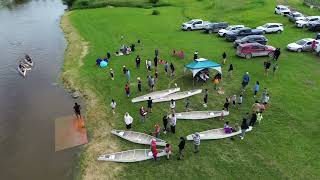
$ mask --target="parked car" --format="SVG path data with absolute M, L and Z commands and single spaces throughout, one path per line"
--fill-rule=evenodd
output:
M 287 49 L 290 51 L 300 52 L 305 51 L 311 51 L 312 49 L 312 42 L 316 39 L 308 38 L 304 38 L 306 39 L 302 39 L 293 43 L 291 43 L 287 45 Z M 316 41 L 316 45 L 320 44 L 319 43 L 319 41 Z
M 316 54 L 319 56 L 320 56 L 320 45 L 318 44 L 315 49 Z
M 234 46 L 235 48 L 238 47 L 239 44 L 253 43 L 256 42 L 260 44 L 265 45 L 267 44 L 268 40 L 265 36 L 261 35 L 250 35 L 245 37 L 244 37 L 240 39 L 235 40 L 234 42 Z
M 320 16 L 309 16 L 307 17 L 303 20 L 296 21 L 296 26 L 300 28 L 305 28 L 312 24 L 313 23 L 318 22 L 320 20 Z
M 277 5 L 275 8 L 275 12 L 273 13 L 281 15 L 286 15 L 290 13 L 291 12 L 289 8 L 289 7 L 282 5 Z
M 260 35 L 264 34 L 264 31 L 262 30 L 257 29 L 253 29 L 245 27 L 246 28 L 242 28 L 232 31 L 226 33 L 225 37 L 227 41 L 235 41 L 235 40 L 246 36 L 253 35 Z
M 304 20 L 305 18 L 303 14 L 299 12 L 291 12 L 287 15 L 289 19 L 289 21 L 294 22 L 298 21 L 299 20 Z
M 185 23 L 183 23 L 181 29 L 184 30 L 190 31 L 193 30 L 201 30 L 205 28 L 210 22 L 201 20 L 202 19 L 194 19 L 192 20 L 191 20 Z
M 318 33 L 315 38 L 316 40 L 320 40 L 320 33 Z
M 313 24 L 310 26 L 309 26 L 308 30 L 315 32 L 320 32 L 320 23 L 319 22 L 315 24 Z
M 214 23 L 211 23 L 206 26 L 204 32 L 205 30 L 205 34 L 206 33 L 212 34 L 211 33 L 217 32 L 221 29 L 227 28 L 229 24 L 226 22 L 218 22 Z
M 237 47 L 237 51 L 236 54 L 241 57 L 248 59 L 253 58 L 251 57 L 266 56 L 273 57 L 275 49 L 274 47 L 266 45 L 264 45 L 257 43 L 249 43 L 245 44 L 241 44 Z
M 227 32 L 228 32 L 242 28 L 244 28 L 244 25 L 230 25 L 232 26 L 228 26 L 228 27 L 224 29 L 220 29 L 218 32 L 218 34 L 220 37 L 224 37 Z
M 259 26 L 255 29 L 259 29 L 264 31 L 264 33 L 275 33 L 273 32 L 279 33 L 283 32 L 284 29 L 282 24 L 280 23 L 267 23 L 261 26 Z

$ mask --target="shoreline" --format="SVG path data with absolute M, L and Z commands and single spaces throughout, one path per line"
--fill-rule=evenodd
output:
M 87 84 L 81 84 L 80 69 L 84 64 L 83 62 L 85 57 L 89 52 L 89 43 L 84 41 L 76 29 L 71 23 L 69 17 L 72 13 L 72 11 L 65 13 L 61 18 L 60 25 L 67 42 L 67 48 L 65 49 L 64 60 L 61 73 L 61 79 L 65 89 L 68 89 L 79 92 L 81 97 L 84 101 L 86 108 L 86 113 L 84 114 L 86 127 L 87 129 L 89 142 L 85 145 L 83 145 L 77 165 L 79 168 L 79 172 L 74 175 L 75 179 L 95 179 L 106 178 L 106 174 L 108 174 L 107 179 L 114 179 L 118 172 L 123 168 L 118 164 L 100 163 L 96 159 L 100 154 L 102 152 L 108 153 L 109 152 L 114 152 L 119 149 L 118 145 L 111 138 L 111 133 L 108 133 L 112 130 L 111 124 L 104 120 L 112 118 L 111 112 L 107 113 L 104 108 L 105 105 L 96 98 L 96 95 Z

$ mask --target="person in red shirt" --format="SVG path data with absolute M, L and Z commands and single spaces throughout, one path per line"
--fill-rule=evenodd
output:
M 313 40 L 311 45 L 312 51 L 316 49 L 316 40 Z
M 130 95 L 130 88 L 128 84 L 125 85 L 125 91 L 128 98 Z
M 151 144 L 151 149 L 155 162 L 157 159 L 157 154 L 158 154 L 156 146 L 156 140 L 154 139 L 152 139 Z

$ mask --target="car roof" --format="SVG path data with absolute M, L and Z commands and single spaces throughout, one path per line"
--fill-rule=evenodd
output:
M 306 41 L 312 41 L 316 39 L 308 38 L 303 38 L 305 39 L 300 39 Z
M 303 14 L 297 11 L 291 13 L 294 14 L 301 14 L 301 15 Z
M 252 29 L 248 27 L 244 27 L 242 28 L 237 29 L 239 30 L 243 30 Z
M 309 16 L 307 17 L 308 19 L 313 18 L 320 18 L 320 16 Z
M 256 37 L 261 38 L 265 38 L 265 36 L 261 35 L 250 35 L 248 36 L 243 37 L 246 38 L 258 38 Z
M 200 19 L 191 19 L 193 20 L 189 20 L 192 21 L 203 21 Z
M 282 5 L 277 5 L 277 7 L 282 8 L 290 8 L 288 6 Z
M 244 47 L 256 45 L 258 45 L 265 46 L 261 44 L 256 42 L 252 42 L 254 43 L 249 43 L 241 44 L 238 46 Z
M 268 25 L 278 25 L 282 26 L 282 24 L 280 23 L 265 23 Z

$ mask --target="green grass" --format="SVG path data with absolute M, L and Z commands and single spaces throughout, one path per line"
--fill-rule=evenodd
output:
M 158 162 L 146 161 L 138 163 L 121 165 L 122 169 L 118 174 L 117 178 L 126 179 L 268 179 L 315 179 L 320 177 L 319 164 L 319 129 L 320 81 L 319 58 L 310 53 L 299 53 L 288 52 L 284 50 L 288 43 L 307 37 L 312 37 L 316 35 L 302 29 L 298 29 L 284 17 L 278 16 L 273 14 L 275 2 L 264 0 L 241 0 L 227 1 L 223 0 L 183 1 L 178 0 L 171 2 L 174 6 L 157 8 L 160 12 L 160 16 L 151 16 L 152 9 L 124 8 L 110 8 L 83 10 L 75 10 L 70 17 L 73 24 L 79 31 L 81 36 L 90 44 L 90 52 L 85 58 L 84 64 L 79 71 L 81 88 L 86 87 L 93 91 L 106 112 L 110 114 L 110 118 L 98 120 L 109 122 L 113 128 L 124 129 L 123 116 L 125 112 L 129 112 L 134 118 L 133 130 L 148 133 L 152 131 L 155 123 L 162 123 L 162 116 L 169 111 L 169 103 L 154 104 L 154 111 L 144 124 L 139 123 L 138 111 L 141 105 L 146 106 L 146 103 L 134 104 L 130 102 L 131 97 L 142 95 L 137 92 L 136 79 L 139 75 L 142 79 L 145 94 L 147 88 L 146 79 L 147 73 L 144 67 L 136 71 L 134 62 L 135 56 L 139 54 L 143 61 L 147 58 L 153 58 L 155 48 L 159 49 L 161 58 L 174 62 L 177 70 L 177 76 L 173 79 L 166 77 L 162 67 L 159 67 L 160 79 L 156 86 L 157 90 L 166 89 L 176 83 L 184 90 L 195 88 L 209 88 L 209 109 L 218 110 L 222 108 L 225 97 L 235 94 L 239 94 L 241 79 L 244 72 L 249 71 L 251 76 L 251 81 L 248 90 L 244 96 L 244 106 L 239 110 L 231 109 L 231 115 L 225 119 L 233 123 L 240 122 L 245 112 L 250 111 L 251 106 L 254 101 L 252 89 L 255 81 L 260 80 L 261 89 L 265 87 L 269 88 L 271 99 L 271 106 L 264 114 L 264 119 L 243 141 L 226 139 L 217 141 L 202 141 L 200 154 L 193 154 L 192 149 L 192 143 L 187 143 L 185 151 L 185 159 L 177 162 L 175 154 L 169 162 L 163 158 Z M 286 30 L 281 34 L 271 34 L 267 36 L 271 45 L 282 48 L 278 74 L 274 77 L 265 78 L 263 74 L 263 63 L 267 58 L 257 58 L 250 60 L 246 60 L 236 57 L 231 44 L 213 35 L 208 35 L 201 32 L 184 32 L 179 29 L 182 22 L 186 21 L 187 17 L 221 21 L 226 21 L 232 24 L 244 24 L 250 27 L 254 27 L 269 22 L 279 22 L 284 24 Z M 212 84 L 197 84 L 193 87 L 190 73 L 183 75 L 183 66 L 191 61 L 194 50 L 198 50 L 201 56 L 220 62 L 222 52 L 226 51 L 229 57 L 227 65 L 223 67 L 223 72 L 227 71 L 229 63 L 233 64 L 235 68 L 234 75 L 232 80 L 225 78 L 223 85 L 227 94 L 221 96 L 214 92 Z M 194 132 L 221 127 L 224 123 L 217 120 L 206 120 L 204 121 L 177 121 L 177 134 L 161 134 L 161 138 L 172 143 L 176 154 L 180 136 L 185 136 Z M 138 47 L 136 52 L 128 56 L 112 57 L 110 66 L 115 72 L 115 81 L 110 81 L 108 69 L 99 69 L 94 64 L 97 57 L 105 55 L 107 51 L 114 52 L 119 48 L 122 43 L 120 39 L 121 34 L 125 37 L 124 43 L 130 44 L 140 38 L 145 48 Z M 127 66 L 131 71 L 132 80 L 131 85 L 132 95 L 129 100 L 124 94 L 125 76 L 121 73 L 123 64 Z M 111 139 L 118 143 L 122 150 L 148 147 L 130 143 L 115 137 Z M 193 110 L 202 110 L 202 95 L 198 95 L 191 98 Z M 172 49 L 179 49 L 184 50 L 186 57 L 183 61 L 170 56 Z M 113 97 L 118 103 L 117 113 L 113 117 L 110 113 L 109 104 Z M 91 134 L 95 131 L 100 122 L 88 120 L 88 129 Z M 177 101 L 178 111 L 183 111 L 184 101 Z M 96 166 L 103 168 L 106 163 L 91 162 Z M 302 10 L 306 8 L 297 4 L 296 8 Z M 297 1 L 293 0 L 288 2 L 296 5 Z M 309 14 L 318 12 L 308 9 Z M 91 141 L 95 141 L 96 136 L 91 137 Z M 92 152 L 85 152 L 85 156 Z

